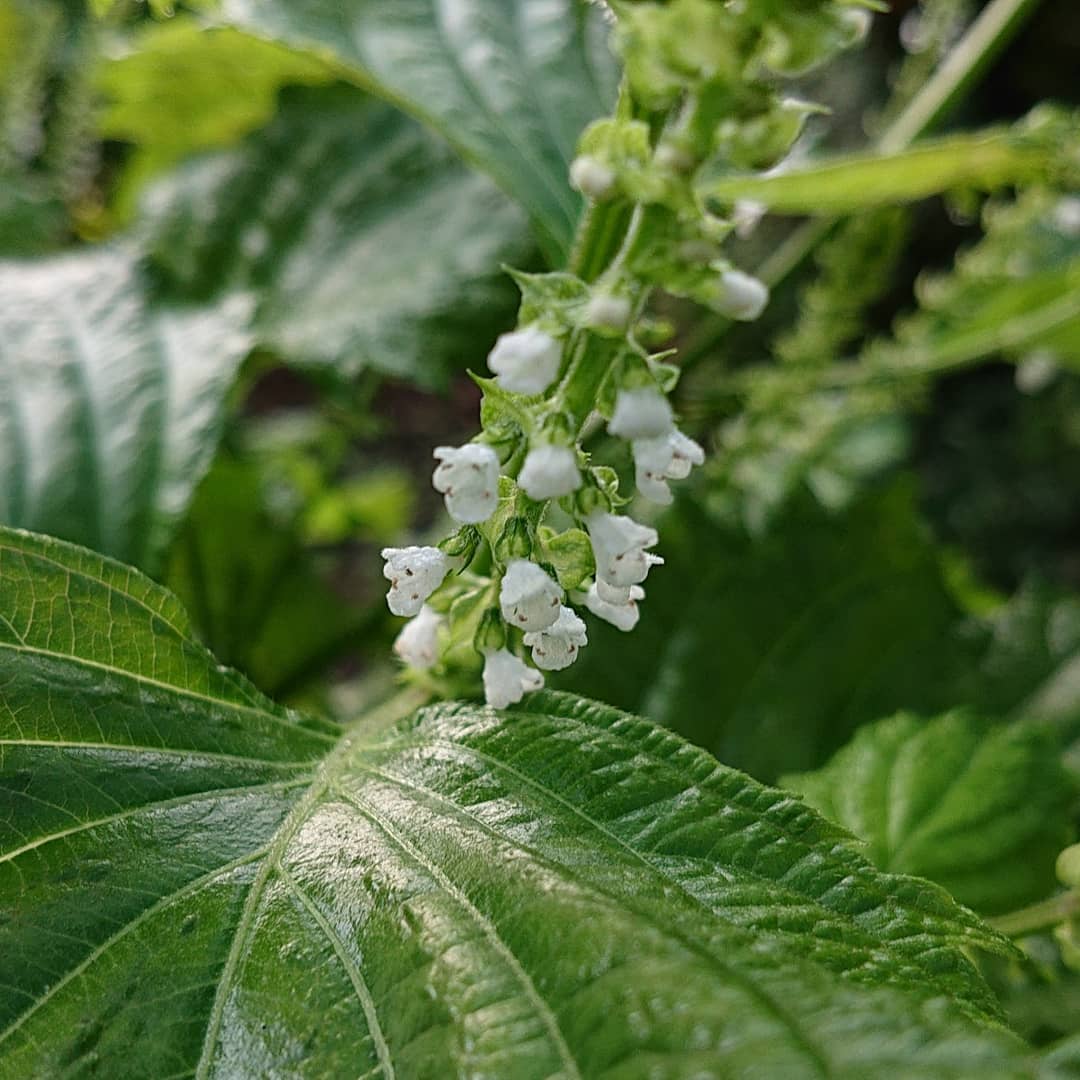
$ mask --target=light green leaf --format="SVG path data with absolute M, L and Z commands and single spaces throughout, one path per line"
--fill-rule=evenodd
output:
M 250 344 L 245 328 L 249 308 L 243 297 L 197 308 L 151 304 L 137 258 L 127 247 L 111 247 L 45 259 L 0 261 L 0 522 L 50 532 L 149 569 L 155 568 L 196 484 L 210 463 L 221 427 L 226 393 Z
M 320 0 L 222 0 L 219 19 L 260 37 L 317 53 L 342 66 L 359 84 L 418 116 L 445 136 L 467 160 L 484 170 L 531 214 L 546 251 L 556 260 L 567 251 L 580 210 L 580 199 L 568 185 L 567 170 L 578 137 L 589 121 L 611 109 L 615 90 L 614 65 L 606 46 L 607 29 L 598 5 L 579 0 L 345 0 L 329 5 Z
M 15 1077 L 92 1071 L 135 1079 L 171 1076 L 507 1076 L 789 1076 L 1022 1077 L 1029 1074 L 1023 1045 L 993 1022 L 993 1004 L 962 949 L 1000 940 L 929 883 L 882 874 L 845 846 L 831 825 L 787 794 L 766 788 L 644 721 L 562 695 L 539 695 L 507 713 L 462 704 L 429 708 L 391 726 L 396 707 L 345 730 L 277 708 L 198 646 L 174 598 L 132 570 L 59 542 L 7 530 L 0 538 L 0 781 L 7 805 L 0 823 L 0 1075 Z
M 132 142 L 138 148 L 133 160 L 126 165 L 120 198 L 122 209 L 130 209 L 135 194 L 145 181 L 197 151 L 227 146 L 271 119 L 280 87 L 290 83 L 319 84 L 335 79 L 334 67 L 319 58 L 226 28 L 206 29 L 190 18 L 178 18 L 162 24 L 150 24 L 131 38 L 122 54 L 104 57 L 95 73 L 96 86 L 105 101 L 97 123 L 103 138 Z
M 532 251 L 523 214 L 487 180 L 460 164 L 442 142 L 407 117 L 349 87 L 296 90 L 286 97 L 275 120 L 236 149 L 198 160 L 161 181 L 148 192 L 143 223 L 154 261 L 164 271 L 170 288 L 192 298 L 249 290 L 259 297 L 253 327 L 258 342 L 293 364 L 336 377 L 349 377 L 367 368 L 410 378 L 430 387 L 443 385 L 449 372 L 477 362 L 486 342 L 512 321 L 517 291 L 498 267 L 502 260 L 529 260 Z
M 1054 861 L 1059 851 L 1070 842 L 1072 806 L 1076 792 L 1062 766 L 1059 745 L 1046 731 L 1022 722 L 988 731 L 966 714 L 952 713 L 927 721 L 904 713 L 862 729 L 821 771 L 786 778 L 783 785 L 802 794 L 811 805 L 867 843 L 866 854 L 880 869 L 926 877 L 946 887 L 958 900 L 988 914 L 1001 913 L 1040 899 L 1055 889 Z
M 840 214 L 892 203 L 913 201 L 956 188 L 991 190 L 1007 185 L 1047 181 L 1053 174 L 1075 184 L 1080 173 L 1080 131 L 1075 117 L 1044 110 L 1011 130 L 957 135 L 927 141 L 899 153 L 862 152 L 806 164 L 765 175 L 706 177 L 701 184 L 701 193 L 729 204 L 743 198 L 764 203 L 772 212 L 791 214 Z

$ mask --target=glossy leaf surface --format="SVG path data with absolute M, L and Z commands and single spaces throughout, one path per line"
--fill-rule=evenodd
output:
M 499 268 L 500 262 L 529 260 L 532 249 L 524 216 L 491 182 L 460 164 L 442 141 L 402 114 L 347 86 L 291 92 L 273 122 L 232 150 L 198 160 L 150 189 L 143 223 L 154 260 L 165 273 L 169 288 L 194 298 L 251 290 L 259 299 L 252 326 L 257 341 L 292 364 L 347 378 L 368 367 L 430 386 L 444 384 L 448 372 L 481 363 L 485 343 L 512 323 L 517 291 Z
M 866 855 L 881 869 L 927 877 L 945 886 L 959 900 L 989 914 L 1001 913 L 1052 894 L 1055 886 L 1054 860 L 1071 838 L 1070 812 L 1076 791 L 1061 764 L 1059 746 L 1045 731 L 1019 723 L 985 733 L 972 718 L 954 712 L 927 722 L 904 713 L 865 728 L 820 771 L 786 778 L 785 786 L 802 794 L 813 807 L 866 842 Z
M 589 121 L 609 110 L 614 100 L 615 71 L 606 43 L 607 29 L 598 6 L 579 0 L 396 0 L 392 5 L 375 0 L 345 0 L 330 5 L 318 0 L 222 0 L 219 18 L 254 35 L 330 57 L 362 85 L 418 116 L 442 133 L 468 160 L 484 170 L 529 212 L 549 253 L 554 259 L 567 250 L 580 210 L 580 200 L 568 185 L 567 172 L 578 136 Z
M 225 396 L 251 343 L 246 330 L 248 306 L 243 296 L 194 308 L 151 303 L 140 264 L 131 249 L 115 246 L 46 259 L 0 261 L 0 522 L 59 535 L 148 569 L 155 568 L 177 522 L 214 453 L 225 410 Z
M 845 846 L 831 826 L 787 794 L 761 786 L 646 722 L 563 695 L 540 695 L 505 713 L 465 705 L 425 708 L 406 720 L 372 716 L 346 731 L 278 709 L 197 645 L 174 598 L 132 570 L 57 541 L 6 531 L 0 539 L 0 777 L 6 811 L 0 819 L 0 1076 L 88 1072 L 129 1076 L 499 1076 L 702 1075 L 841 1076 L 1027 1076 L 1022 1045 L 991 1022 L 993 1006 L 961 947 L 998 942 L 976 919 L 926 883 L 882 874 Z

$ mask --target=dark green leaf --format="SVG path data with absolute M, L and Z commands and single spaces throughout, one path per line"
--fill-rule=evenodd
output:
M 1060 762 L 1060 747 L 1048 732 L 1027 724 L 1012 724 L 988 732 L 968 716 L 953 712 L 926 722 L 905 713 L 865 728 L 820 771 L 787 778 L 783 785 L 800 793 L 814 807 L 867 843 L 866 855 L 881 869 L 930 878 L 946 887 L 958 900 L 988 914 L 996 914 L 1031 903 L 1054 891 L 1054 863 L 1058 852 L 1070 842 L 1074 788 Z
M 321 0 L 221 0 L 220 19 L 255 35 L 330 57 L 363 86 L 406 109 L 436 128 L 469 160 L 484 170 L 529 212 L 549 253 L 557 260 L 568 249 L 581 203 L 568 184 L 567 171 L 578 137 L 590 120 L 610 110 L 614 100 L 614 65 L 606 47 L 606 30 L 599 6 L 580 0 L 345 0 L 328 5 Z
M 222 422 L 225 396 L 250 345 L 245 328 L 249 309 L 243 297 L 197 308 L 150 304 L 137 258 L 128 248 L 115 246 L 47 259 L 0 262 L 0 522 L 57 534 L 148 569 L 155 569 L 197 483 L 211 461 Z
M 765 788 L 646 722 L 561 695 L 540 695 L 506 713 L 470 706 L 430 707 L 395 725 L 376 715 L 345 731 L 278 709 L 197 645 L 175 599 L 133 571 L 57 541 L 6 531 L 0 541 L 0 776 L 6 811 L 0 821 L 0 1074 L 13 1077 L 85 1073 L 119 1076 L 401 1076 L 790 1076 L 1021 1077 L 1028 1074 L 1022 1045 L 993 1022 L 993 1005 L 962 949 L 999 940 L 929 883 L 882 874 L 850 850 L 816 813 L 782 792 Z
M 365 368 L 410 377 L 431 387 L 444 384 L 447 372 L 476 361 L 484 343 L 512 321 L 517 292 L 498 268 L 501 260 L 527 261 L 531 248 L 523 215 L 490 182 L 461 165 L 441 142 L 403 115 L 348 87 L 297 90 L 287 98 L 274 122 L 235 149 L 197 161 L 154 186 L 147 196 L 144 224 L 156 263 L 164 270 L 170 287 L 188 296 L 212 296 L 226 289 L 259 297 L 253 328 L 258 341 L 295 365 L 348 377 Z

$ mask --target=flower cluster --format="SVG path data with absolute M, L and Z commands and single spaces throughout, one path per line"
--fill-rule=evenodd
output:
M 610 0 L 626 75 L 619 113 L 586 129 L 567 179 L 589 202 L 570 273 L 512 274 L 523 292 L 518 329 L 500 336 L 487 358 L 490 378 L 476 378 L 483 391 L 480 434 L 466 445 L 437 447 L 433 484 L 459 529 L 435 546 L 388 548 L 383 553 L 390 611 L 411 618 L 395 642 L 395 652 L 410 667 L 456 691 L 455 674 L 480 675 L 488 705 L 505 708 L 544 684 L 544 673 L 569 667 L 589 641 L 581 609 L 625 632 L 636 627 L 649 573 L 661 563 L 658 530 L 627 515 L 617 471 L 586 453 L 582 437 L 605 423 L 608 435 L 628 445 L 637 496 L 661 507 L 673 502 L 670 482 L 683 480 L 706 458 L 704 448 L 677 428 L 669 396 L 679 373 L 662 354 L 651 354 L 645 306 L 654 285 L 707 305 L 730 319 L 755 320 L 769 301 L 766 285 L 726 260 L 719 246 L 746 216 L 745 208 L 712 206 L 699 180 L 714 164 L 727 169 L 764 168 L 786 153 L 812 108 L 782 95 L 770 79 L 802 71 L 859 34 L 858 0 L 808 0 L 791 11 L 768 0 L 723 5 L 711 0 L 671 0 L 666 4 Z

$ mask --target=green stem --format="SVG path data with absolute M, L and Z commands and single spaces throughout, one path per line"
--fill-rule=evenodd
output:
M 1008 937 L 1019 938 L 1052 928 L 1063 923 L 1080 914 L 1080 892 L 1070 891 L 1050 898 L 1010 913 L 987 920 L 992 927 Z
M 955 107 L 1038 6 L 1039 0 L 991 0 L 921 90 L 876 142 L 881 153 L 896 153 L 940 123 Z M 791 232 L 771 256 L 757 268 L 756 275 L 773 289 L 798 268 L 842 218 L 822 217 L 809 220 Z M 713 349 L 731 326 L 731 320 L 716 320 L 709 323 L 683 347 L 685 368 Z

